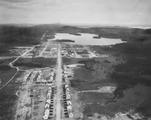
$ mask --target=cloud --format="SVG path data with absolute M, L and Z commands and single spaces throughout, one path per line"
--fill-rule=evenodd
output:
M 30 0 L 1 0 L 1 1 L 14 2 L 21 2 L 32 1 Z
M 0 7 L 11 9 L 20 8 L 22 8 L 24 5 L 29 4 L 30 1 L 26 0 L 0 0 Z
M 150 3 L 151 5 L 151 0 L 98 0 L 0 0 L 0 22 L 11 22 L 22 23 L 20 22 L 27 23 L 56 23 L 60 22 L 62 23 L 83 24 L 151 24 L 151 19 L 150 14 L 151 8 Z

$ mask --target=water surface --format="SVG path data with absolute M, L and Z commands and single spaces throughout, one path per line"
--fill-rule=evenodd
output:
M 80 33 L 80 35 L 75 35 L 67 33 L 56 33 L 55 38 L 51 40 L 56 40 L 67 39 L 74 40 L 75 42 L 71 44 L 87 45 L 113 45 L 123 43 L 125 43 L 125 41 L 123 41 L 119 38 L 120 39 L 108 38 L 102 38 L 104 37 L 98 38 L 93 38 L 99 35 L 94 34 L 84 33 Z

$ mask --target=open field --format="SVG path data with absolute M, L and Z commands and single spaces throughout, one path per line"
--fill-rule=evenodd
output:
M 54 58 L 44 58 L 40 57 L 42 58 L 20 58 L 16 63 L 15 61 L 14 66 L 17 66 L 21 68 L 22 69 L 28 69 L 37 68 L 52 67 L 56 64 L 56 59 Z
M 0 111 L 1 109 L 0 114 L 0 120 L 14 120 L 14 116 L 16 109 L 16 103 L 18 99 L 18 97 L 16 93 L 19 88 L 20 84 L 21 86 L 21 81 L 17 81 L 17 77 L 18 78 L 22 76 L 22 72 L 18 72 L 15 78 L 4 88 L 0 90 Z
M 1 87 L 10 79 L 11 79 L 12 76 L 16 73 L 16 69 L 12 68 L 7 64 L 12 61 L 14 58 L 9 58 L 11 59 L 7 58 L 9 59 L 0 59 L 0 87 Z

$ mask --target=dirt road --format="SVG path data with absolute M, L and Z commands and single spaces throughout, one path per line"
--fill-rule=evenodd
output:
M 49 44 L 49 42 L 47 42 L 45 46 L 39 55 L 39 57 L 42 57 L 43 54 L 47 48 Z
M 61 46 L 62 45 L 58 44 L 58 52 L 57 65 L 56 80 L 57 93 L 56 96 L 57 100 L 56 101 L 56 120 L 61 120 L 61 101 L 62 87 L 62 63 L 61 50 Z
M 7 86 L 15 77 L 17 74 L 19 70 L 20 69 L 12 64 L 14 63 L 20 58 L 26 55 L 26 54 L 34 49 L 34 47 L 32 47 L 32 48 L 23 53 L 21 56 L 19 56 L 11 62 L 10 61 L 9 65 L 11 68 L 15 68 L 17 70 L 13 76 L 1 87 L 0 86 L 0 90 Z
M 13 68 L 17 69 L 18 72 L 19 70 L 20 69 L 12 64 L 14 63 L 20 58 L 24 56 L 28 53 L 34 49 L 34 47 L 30 47 L 32 48 L 28 50 L 21 55 L 19 56 L 11 62 L 9 64 L 10 67 Z

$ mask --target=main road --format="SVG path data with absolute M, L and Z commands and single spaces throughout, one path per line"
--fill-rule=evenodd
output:
M 61 120 L 61 116 L 62 118 L 61 114 L 62 106 L 61 108 L 61 103 L 62 89 L 62 61 L 61 50 L 61 46 L 58 42 L 58 51 L 57 60 L 57 64 L 56 79 L 56 85 L 57 89 L 56 98 L 56 120 Z

